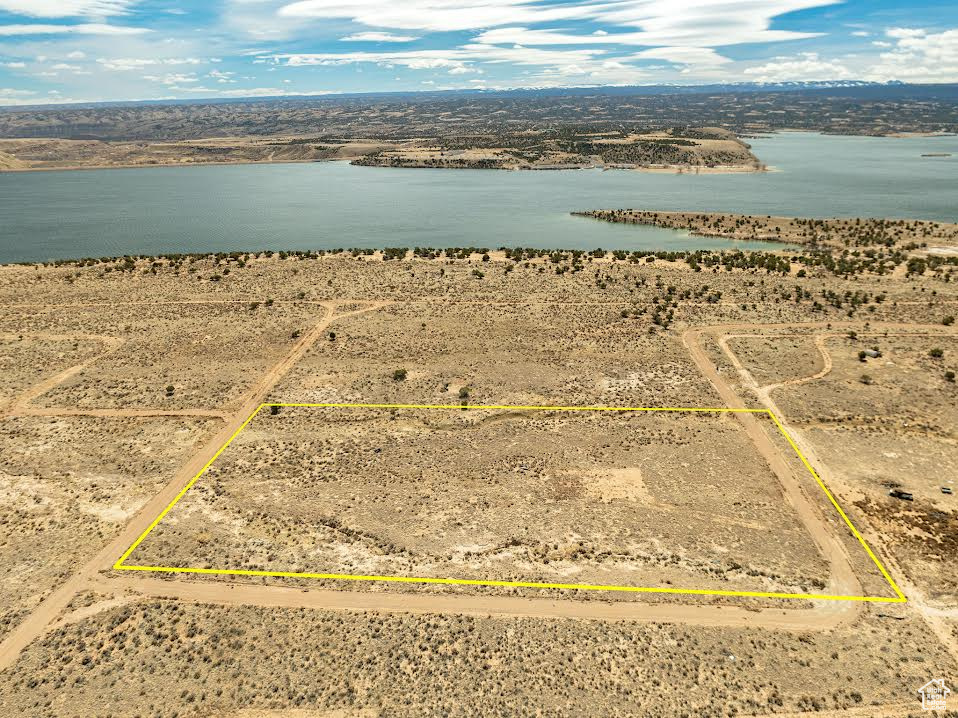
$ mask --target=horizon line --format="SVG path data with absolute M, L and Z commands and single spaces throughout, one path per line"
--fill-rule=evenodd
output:
M 13 111 L 72 107 L 138 105 L 174 105 L 224 104 L 261 101 L 335 99 L 348 97 L 427 96 L 464 94 L 473 95 L 491 95 L 511 93 L 554 93 L 583 91 L 624 90 L 674 90 L 676 94 L 727 88 L 727 92 L 738 89 L 754 91 L 791 92 L 806 90 L 848 90 L 885 87 L 892 88 L 916 87 L 921 88 L 958 87 L 958 82 L 908 82 L 896 80 L 882 81 L 854 80 L 837 80 L 784 81 L 776 82 L 738 81 L 701 83 L 606 84 L 588 85 L 522 86 L 491 88 L 466 87 L 418 90 L 390 90 L 320 91 L 284 94 L 193 97 L 174 97 L 56 101 L 14 104 L 0 103 L 0 111 Z

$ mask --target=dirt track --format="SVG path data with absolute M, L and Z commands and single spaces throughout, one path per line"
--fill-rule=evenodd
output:
M 861 595 L 862 587 L 852 568 L 850 559 L 841 541 L 835 536 L 811 501 L 778 448 L 773 444 L 765 430 L 753 414 L 736 414 L 755 445 L 778 479 L 790 506 L 794 509 L 822 555 L 828 562 L 831 568 L 827 592 L 838 595 Z M 749 408 L 722 377 L 701 346 L 700 341 L 702 330 L 688 330 L 682 337 L 698 367 L 714 386 L 727 406 L 735 408 Z M 855 616 L 859 607 L 855 605 Z
M 100 572 L 109 569 L 118 556 L 136 539 L 262 402 L 278 382 L 336 319 L 382 307 L 384 303 L 369 303 L 363 309 L 336 315 L 335 310 L 337 303 L 326 303 L 324 317 L 299 339 L 284 357 L 260 379 L 231 418 L 177 473 L 170 482 L 143 507 L 114 539 L 97 553 L 95 557 L 71 576 L 34 609 L 0 644 L 0 671 L 14 662 L 21 651 L 32 641 L 46 630 L 48 625 L 57 618 L 75 595 L 88 586 L 90 580 Z M 26 401 L 20 400 L 15 406 L 23 406 Z M 67 371 L 57 376 L 73 376 Z M 35 386 L 28 394 L 34 396 Z
M 93 335 L 73 336 L 45 334 L 33 335 L 37 338 L 55 340 L 82 340 L 102 342 L 106 347 L 104 351 L 76 365 L 70 367 L 33 385 L 5 407 L 0 410 L 0 418 L 20 412 L 28 406 L 30 402 L 71 378 L 95 362 L 115 351 L 123 344 L 122 340 L 111 337 Z

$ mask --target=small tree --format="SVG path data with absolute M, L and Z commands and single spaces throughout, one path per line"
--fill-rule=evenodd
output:
M 175 387 L 171 384 L 172 385 L 167 385 L 165 390 L 168 397 L 173 396 L 175 389 Z
M 858 357 L 860 361 L 864 363 L 866 360 L 867 356 L 866 352 L 863 350 L 858 353 Z
M 396 369 L 392 375 L 393 380 L 398 382 L 403 381 L 407 378 L 407 370 L 403 368 L 400 369 Z
M 329 332 L 328 339 L 332 342 L 336 340 L 336 333 L 334 332 Z
M 929 355 L 931 358 L 940 359 L 943 357 L 944 351 L 940 348 L 935 347 L 929 351 Z
M 867 374 L 863 374 L 860 380 L 864 385 L 872 385 L 874 382 L 873 378 Z
M 954 371 L 948 370 L 950 371 L 946 371 L 944 377 L 947 382 L 954 383 L 956 380 L 956 375 Z
M 955 316 L 950 315 L 943 317 L 942 324 L 945 326 L 949 326 L 953 324 L 955 320 Z

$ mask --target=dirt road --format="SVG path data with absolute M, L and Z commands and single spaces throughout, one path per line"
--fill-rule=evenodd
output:
M 852 567 L 850 558 L 843 544 L 828 525 L 806 492 L 780 450 L 772 441 L 758 418 L 750 414 L 735 414 L 736 418 L 742 423 L 756 447 L 778 479 L 786 499 L 797 515 L 823 557 L 829 563 L 830 571 L 827 592 L 836 595 L 861 595 L 862 587 Z M 727 406 L 734 408 L 750 408 L 723 378 L 702 347 L 700 341 L 704 330 L 693 329 L 685 332 L 683 340 L 697 366 L 713 385 Z
M 19 413 L 31 402 L 85 369 L 92 364 L 115 351 L 123 344 L 123 340 L 108 336 L 90 335 L 63 335 L 42 333 L 30 335 L 34 338 L 50 340 L 71 341 L 97 341 L 105 344 L 105 350 L 83 361 L 45 379 L 33 385 L 0 410 L 0 420 L 4 417 Z
M 173 598 L 190 602 L 226 605 L 249 605 L 330 610 L 524 617 L 646 622 L 728 627 L 757 627 L 804 632 L 834 628 L 848 620 L 851 611 L 832 611 L 824 615 L 814 611 L 785 608 L 754 610 L 733 606 L 684 605 L 671 603 L 653 604 L 629 601 L 581 601 L 547 598 L 492 596 L 480 593 L 461 595 L 441 595 L 384 591 L 361 591 L 297 588 L 251 584 L 171 580 L 140 576 L 100 579 L 95 585 L 97 591 L 115 591 L 121 588 L 145 598 Z

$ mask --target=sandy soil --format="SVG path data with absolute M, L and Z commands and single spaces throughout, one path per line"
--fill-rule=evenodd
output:
M 488 714 L 601 712 L 632 715 L 780 714 L 874 708 L 872 715 L 900 715 L 928 676 L 955 674 L 956 652 L 948 544 L 955 506 L 935 488 L 931 468 L 952 466 L 958 394 L 945 375 L 954 365 L 956 286 L 944 273 L 839 276 L 824 267 L 791 266 L 789 274 L 722 264 L 698 273 L 679 260 L 562 259 L 489 257 L 387 260 L 381 257 L 198 259 L 188 274 L 182 262 L 161 260 L 155 274 L 73 266 L 0 268 L 4 362 L 15 369 L 4 386 L 0 462 L 11 507 L 4 524 L 20 538 L 1 544 L 20 580 L 2 598 L 14 613 L 0 647 L 0 708 L 27 714 L 195 715 L 281 709 L 437 715 L 467 703 Z M 573 593 L 346 585 L 241 578 L 164 577 L 109 569 L 264 400 L 457 403 L 464 388 L 469 402 L 772 407 L 908 597 L 908 604 L 780 603 L 679 598 L 619 601 Z M 458 531 L 479 519 L 513 519 L 546 544 L 546 528 L 532 519 L 551 508 L 593 544 L 627 534 L 634 514 L 672 552 L 696 536 L 733 551 L 747 549 L 756 568 L 797 576 L 821 564 L 826 585 L 838 591 L 881 591 L 878 571 L 777 434 L 750 418 L 700 428 L 689 424 L 637 424 L 633 440 L 649 439 L 658 452 L 633 451 L 612 426 L 505 417 L 476 424 L 457 415 L 454 431 L 406 419 L 370 419 L 360 432 L 293 412 L 279 413 L 290 429 L 278 440 L 264 423 L 230 462 L 246 476 L 221 495 L 209 492 L 191 511 L 219 521 L 170 516 L 182 537 L 212 530 L 215 541 L 195 544 L 212 558 L 240 559 L 253 546 L 268 559 L 297 561 L 338 544 L 326 537 L 310 547 L 277 526 L 301 529 L 336 507 L 342 528 L 391 537 L 376 561 L 422 560 L 465 544 Z M 535 571 L 604 570 L 588 552 L 553 561 L 551 546 L 533 562 Z M 724 440 L 754 475 L 742 486 L 710 457 Z M 827 293 L 867 293 L 862 304 L 810 306 Z M 916 499 L 907 506 L 888 496 L 882 479 L 890 472 Z M 423 536 L 406 517 L 418 500 L 435 523 Z M 801 556 L 779 546 L 789 533 L 806 535 Z M 250 450 L 272 444 L 279 461 L 258 464 Z M 860 362 L 858 351 L 878 344 L 883 357 Z M 238 513 L 233 497 L 258 506 L 253 516 Z M 651 573 L 656 564 L 637 552 L 628 559 Z M 529 475 L 496 472 L 525 462 Z M 500 475 L 501 492 L 476 482 Z M 702 570 L 690 561 L 678 567 L 688 577 Z M 774 541 L 748 538 L 761 525 Z M 332 467 L 346 474 L 316 484 Z M 480 570 L 501 570 L 485 556 Z

